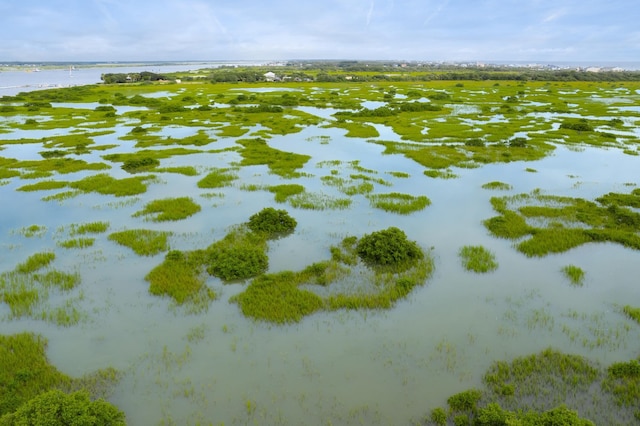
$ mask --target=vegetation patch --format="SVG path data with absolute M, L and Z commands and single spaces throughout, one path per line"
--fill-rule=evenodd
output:
M 305 191 L 291 196 L 290 195 L 287 199 L 289 203 L 292 207 L 310 210 L 340 210 L 349 208 L 352 202 L 350 198 L 337 198 L 324 193 L 309 192 Z
M 253 232 L 266 234 L 268 238 L 284 235 L 292 233 L 297 225 L 297 221 L 292 217 L 288 213 L 286 210 L 278 210 L 268 207 L 253 215 L 249 219 L 247 226 Z
M 459 255 L 462 261 L 463 266 L 466 270 L 480 273 L 484 273 L 494 271 L 499 266 L 495 259 L 495 255 L 487 249 L 481 246 L 471 246 L 467 245 L 462 247 L 459 251 Z
M 97 174 L 69 184 L 71 188 L 79 190 L 83 192 L 95 192 L 106 195 L 113 195 L 118 197 L 136 195 L 146 192 L 147 188 L 145 182 L 156 178 L 152 175 L 120 179 L 116 179 L 107 174 Z
M 204 189 L 219 188 L 231 185 L 231 182 L 237 179 L 237 175 L 234 174 L 231 169 L 225 168 L 221 169 L 215 169 L 209 173 L 202 179 L 197 183 L 197 186 Z
M 512 185 L 503 182 L 497 181 L 493 181 L 482 185 L 483 190 L 484 189 L 497 190 L 510 190 L 513 188 Z
M 571 285 L 579 287 L 583 286 L 584 282 L 584 277 L 585 273 L 580 267 L 573 265 L 567 265 L 562 268 L 562 271 L 566 278 L 570 281 Z
M 66 326 L 77 323 L 81 316 L 80 311 L 73 305 L 73 299 L 68 298 L 60 305 L 54 306 L 49 303 L 51 295 L 64 296 L 80 284 L 80 275 L 76 273 L 67 273 L 49 267 L 55 258 L 54 252 L 42 252 L 30 256 L 25 262 L 18 264 L 14 270 L 0 274 L 0 302 L 5 303 L 10 309 L 9 318 L 15 319 L 25 317 L 47 321 Z
M 0 386 L 4 389 L 0 394 L 0 425 L 64 425 L 75 424 L 81 420 L 82 424 L 109 425 L 124 425 L 124 415 L 111 405 L 101 399 L 90 403 L 89 390 L 92 398 L 105 393 L 117 379 L 117 372 L 112 369 L 105 369 L 78 379 L 67 376 L 59 371 L 47 361 L 46 352 L 47 340 L 38 335 L 26 333 L 11 335 L 0 335 L 0 357 L 2 364 L 0 371 Z M 64 394 L 61 390 L 81 393 Z M 106 422 L 96 422 L 99 418 Z M 92 386 L 94 382 L 98 387 Z
M 240 164 L 243 166 L 260 165 L 264 165 L 268 166 L 271 172 L 280 176 L 290 178 L 300 177 L 301 175 L 297 170 L 303 167 L 307 161 L 311 158 L 310 156 L 281 151 L 270 147 L 264 139 L 261 138 L 243 139 L 236 141 L 245 148 L 239 152 L 243 158 Z
M 408 240 L 406 234 L 398 228 L 394 227 L 364 235 L 358 242 L 356 247 L 356 251 L 362 260 L 368 264 L 375 267 L 388 267 L 400 269 L 405 269 L 411 266 L 424 257 L 423 252 L 415 242 Z
M 133 173 L 146 172 L 151 170 L 155 168 L 160 165 L 160 161 L 154 158 L 148 157 L 144 157 L 142 158 L 125 160 L 121 168 L 129 173 Z
M 492 198 L 491 203 L 501 215 L 486 220 L 484 224 L 494 236 L 512 239 L 531 237 L 516 244 L 517 249 L 528 256 L 544 256 L 550 253 L 563 252 L 586 243 L 595 242 L 614 242 L 633 249 L 640 250 L 640 214 L 627 207 L 610 202 L 613 194 L 598 198 L 595 202 L 577 198 L 543 195 L 538 190 L 528 194 L 521 194 L 508 197 Z M 509 205 L 517 206 L 509 209 Z
M 213 244 L 207 249 L 208 263 L 207 271 L 212 275 L 216 276 L 225 281 L 231 281 L 242 280 L 257 276 L 265 272 L 268 267 L 268 258 L 266 254 L 266 235 L 261 233 L 256 233 L 246 230 L 244 227 L 240 227 L 229 233 L 221 240 Z
M 79 248 L 87 248 L 93 246 L 95 242 L 95 238 L 76 238 L 58 242 L 57 245 L 60 247 L 68 249 Z
M 71 225 L 70 234 L 74 235 L 97 234 L 102 233 L 107 231 L 109 227 L 109 222 L 104 222 L 97 221 L 78 225 Z
M 410 214 L 416 211 L 422 210 L 431 204 L 430 200 L 425 196 L 414 196 L 407 194 L 392 192 L 393 193 L 379 194 L 375 194 L 367 196 L 372 206 L 386 211 L 401 214 Z
M 151 201 L 145 205 L 144 209 L 135 213 L 133 217 L 146 216 L 150 220 L 156 222 L 181 220 L 191 216 L 200 211 L 201 207 L 197 204 L 189 197 L 180 197 L 176 198 L 170 198 Z
M 304 186 L 297 184 L 281 184 L 267 187 L 267 190 L 275 195 L 275 201 L 281 203 L 285 202 L 289 197 L 303 193 L 305 190 Z
M 640 324 L 640 308 L 636 308 L 629 305 L 625 305 L 623 308 L 623 312 L 630 318 L 634 320 Z
M 143 256 L 152 256 L 169 249 L 168 242 L 168 237 L 172 234 L 169 232 L 141 229 L 134 229 L 115 232 L 109 235 L 108 239 L 131 249 L 137 254 Z

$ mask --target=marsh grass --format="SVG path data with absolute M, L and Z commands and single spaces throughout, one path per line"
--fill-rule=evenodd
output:
M 406 194 L 395 192 L 390 193 L 368 195 L 367 197 L 373 207 L 387 211 L 405 215 L 422 210 L 431 204 L 431 202 L 427 196 L 413 196 L 409 194 Z
M 0 274 L 0 301 L 8 305 L 10 312 L 9 318 L 29 317 L 53 322 L 59 325 L 68 326 L 77 323 L 80 319 L 80 314 L 71 299 L 67 298 L 62 306 L 54 307 L 47 304 L 53 292 L 64 294 L 77 287 L 80 283 L 80 275 L 76 273 L 66 273 L 49 267 L 55 256 L 53 252 L 43 252 L 32 255 L 24 262 L 16 266 L 14 270 Z M 56 315 L 59 310 L 72 313 L 69 315 Z
M 87 248 L 93 246 L 95 242 L 95 238 L 76 238 L 57 242 L 58 246 L 66 249 L 83 248 Z
M 566 278 L 570 281 L 571 285 L 578 287 L 583 286 L 585 273 L 580 267 L 573 265 L 567 265 L 562 268 L 562 271 Z
M 309 210 L 341 210 L 349 208 L 352 202 L 352 200 L 348 198 L 337 198 L 324 193 L 309 192 L 306 191 L 287 197 L 287 200 L 292 207 Z
M 226 168 L 221 168 L 217 169 L 214 169 L 210 172 L 202 179 L 196 184 L 200 188 L 206 189 L 219 188 L 223 187 L 230 186 L 232 182 L 238 178 L 232 169 Z
M 495 259 L 495 255 L 487 249 L 481 246 L 468 246 L 462 246 L 458 253 L 462 261 L 463 266 L 466 270 L 481 273 L 485 273 L 493 271 L 499 266 Z
M 102 194 L 120 197 L 136 195 L 146 192 L 147 189 L 146 182 L 156 179 L 155 176 L 151 175 L 119 179 L 114 178 L 107 174 L 97 174 L 69 184 L 71 188 L 79 190 L 83 192 L 96 192 Z
M 42 181 L 34 184 L 26 185 L 20 187 L 15 190 L 21 191 L 28 192 L 34 191 L 49 190 L 54 190 L 64 188 L 68 186 L 68 182 L 60 181 L 49 180 L 45 181 Z
M 482 185 L 483 190 L 484 189 L 497 190 L 510 190 L 513 188 L 512 185 L 503 182 L 497 181 L 493 181 Z
M 311 157 L 307 155 L 298 154 L 290 152 L 281 151 L 269 146 L 265 140 L 261 138 L 256 138 L 252 139 L 241 139 L 236 142 L 245 148 L 239 152 L 243 158 L 240 164 L 243 166 L 260 165 L 266 165 L 272 173 L 288 178 L 300 177 L 302 175 L 296 171 L 303 167 Z
M 283 184 L 279 185 L 275 185 L 267 187 L 268 191 L 274 194 L 276 202 L 281 203 L 286 202 L 288 198 L 296 195 L 301 194 L 305 191 L 305 187 L 299 184 Z
M 459 176 L 452 171 L 447 169 L 447 170 L 428 169 L 423 172 L 424 175 L 431 178 L 452 179 L 458 178 Z
M 170 232 L 141 229 L 131 229 L 112 233 L 108 237 L 108 239 L 131 249 L 137 254 L 143 256 L 153 256 L 169 249 L 168 238 L 171 234 Z
M 531 193 L 490 199 L 494 208 L 501 215 L 485 220 L 484 224 L 493 235 L 504 238 L 517 239 L 527 236 L 531 237 L 517 243 L 516 248 L 525 255 L 541 257 L 551 253 L 560 253 L 589 242 L 614 242 L 633 249 L 640 250 L 640 238 L 638 234 L 640 227 L 640 214 L 625 206 L 621 206 L 612 200 L 617 200 L 617 194 L 611 194 L 598 198 L 594 202 L 578 198 L 564 197 L 541 194 L 538 190 Z M 620 197 L 624 202 L 635 203 L 635 194 L 631 197 Z M 510 210 L 510 205 L 518 206 Z
M 12 231 L 12 233 L 16 233 L 23 236 L 27 238 L 39 237 L 43 237 L 47 231 L 47 227 L 42 225 L 34 225 L 36 224 L 21 228 L 16 231 Z
M 629 305 L 625 305 L 623 308 L 623 313 L 640 324 L 640 308 L 636 308 Z
M 181 166 L 179 167 L 154 168 L 154 171 L 160 173 L 172 173 L 181 174 L 185 176 L 196 176 L 200 173 L 192 166 Z
M 70 235 L 76 235 L 97 234 L 102 233 L 107 231 L 109 227 L 109 223 L 107 222 L 96 221 L 78 225 L 73 223 L 70 228 Z
M 134 217 L 146 216 L 145 220 L 150 220 L 156 222 L 181 220 L 189 217 L 195 214 L 201 210 L 201 207 L 197 204 L 189 197 L 179 197 L 177 198 L 171 198 L 155 200 L 150 202 L 145 205 L 144 209 L 133 214 Z

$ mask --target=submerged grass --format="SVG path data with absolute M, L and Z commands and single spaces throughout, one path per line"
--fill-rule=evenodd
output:
M 395 192 L 390 193 L 380 194 L 375 194 L 367 196 L 370 202 L 373 207 L 387 211 L 406 215 L 423 209 L 430 205 L 431 202 L 427 196 L 413 196 L 409 194 L 406 194 Z
M 95 242 L 95 238 L 74 238 L 76 239 L 71 239 L 58 242 L 57 245 L 60 247 L 68 249 L 79 248 L 85 248 L 93 246 Z

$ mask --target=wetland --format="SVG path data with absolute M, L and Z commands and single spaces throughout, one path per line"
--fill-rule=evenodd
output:
M 57 391 L 114 404 L 108 415 L 132 425 L 235 424 L 413 424 L 448 425 L 544 424 L 557 418 L 573 424 L 640 425 L 640 286 L 640 179 L 640 82 L 478 79 L 379 78 L 371 73 L 317 70 L 271 83 L 254 79 L 267 69 L 249 67 L 245 70 L 198 70 L 154 82 L 91 85 L 27 92 L 0 98 L 0 232 L 3 255 L 0 261 L 0 353 L 13 366 L 0 377 L 0 418 L 22 415 L 42 398 L 59 398 Z M 252 81 L 229 81 L 232 72 Z

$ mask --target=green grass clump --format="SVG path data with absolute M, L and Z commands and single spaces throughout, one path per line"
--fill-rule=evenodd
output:
M 209 173 L 202 179 L 197 183 L 197 186 L 204 189 L 219 188 L 231 185 L 231 182 L 237 179 L 237 175 L 232 173 L 231 169 L 215 169 Z
M 277 150 L 269 146 L 266 140 L 260 138 L 246 139 L 236 141 L 245 148 L 240 152 L 243 158 L 240 164 L 243 166 L 258 165 L 267 165 L 272 173 L 288 178 L 292 178 L 302 176 L 296 170 L 302 168 L 311 157 L 310 156 Z
M 482 185 L 483 190 L 484 189 L 499 190 L 510 190 L 513 188 L 512 185 L 503 182 L 497 181 L 493 181 Z
M 499 266 L 495 259 L 495 256 L 492 252 L 481 246 L 471 246 L 467 245 L 462 247 L 459 251 L 459 255 L 462 260 L 463 265 L 466 270 L 480 273 L 484 273 L 494 271 Z
M 125 160 L 121 168 L 129 173 L 137 173 L 142 172 L 149 171 L 155 168 L 160 165 L 160 161 L 158 159 L 149 157 L 139 158 L 129 159 Z
M 116 179 L 106 174 L 97 174 L 69 184 L 70 187 L 85 192 L 95 192 L 107 195 L 113 195 L 118 197 L 136 195 L 146 192 L 147 188 L 144 182 L 155 177 L 151 176 L 135 177 L 120 179 Z
M 0 371 L 0 380 L 3 390 L 0 394 L 0 418 L 4 415 L 15 412 L 20 406 L 44 391 L 66 385 L 71 382 L 71 378 L 60 372 L 48 362 L 45 352 L 48 340 L 28 332 L 9 336 L 0 335 L 0 357 L 2 364 Z
M 137 254 L 143 256 L 152 256 L 164 251 L 168 250 L 168 237 L 172 234 L 169 232 L 141 229 L 134 229 L 111 233 L 108 237 L 108 239 L 131 249 Z
M 35 272 L 49 265 L 55 258 L 55 253 L 51 252 L 42 252 L 40 253 L 36 253 L 29 257 L 26 261 L 22 263 L 17 265 L 15 269 L 17 273 L 23 274 L 27 274 Z
M 361 259 L 365 262 L 373 266 L 392 267 L 392 268 L 405 269 L 411 266 L 424 257 L 423 252 L 415 242 L 408 240 L 406 235 L 403 231 L 396 227 L 390 227 L 389 229 L 374 232 L 363 236 L 357 243 L 356 250 Z
M 392 192 L 393 193 L 377 194 L 367 196 L 372 206 L 386 211 L 401 214 L 409 214 L 423 209 L 430 205 L 431 201 L 425 196 L 414 196 L 407 194 Z
M 35 225 L 36 224 L 21 228 L 16 232 L 27 238 L 37 237 L 41 237 L 45 234 L 47 230 L 47 226 Z
M 171 297 L 178 305 L 188 305 L 196 311 L 206 310 L 210 301 L 216 298 L 215 292 L 205 285 L 203 275 L 203 261 L 201 252 L 190 252 L 170 251 L 163 262 L 148 273 L 145 278 L 150 284 L 149 290 L 152 295 Z
M 640 403 L 640 361 L 635 358 L 627 362 L 618 362 L 611 365 L 607 371 L 607 376 L 602 385 L 603 389 L 613 394 L 618 404 L 622 406 L 634 407 L 638 407 Z
M 96 234 L 105 232 L 109 227 L 109 222 L 101 222 L 95 221 L 97 222 L 92 222 L 79 225 L 74 225 L 76 224 L 71 225 L 70 235 L 75 235 Z
M 297 221 L 289 215 L 286 210 L 278 210 L 268 207 L 251 216 L 247 224 L 248 228 L 257 233 L 265 233 L 270 237 L 292 233 L 297 225 Z
M 208 261 L 207 271 L 212 275 L 216 276 L 226 281 L 244 280 L 264 273 L 268 267 L 268 258 L 266 254 L 266 235 L 252 232 L 240 227 L 226 235 L 223 239 L 213 244 L 207 249 Z
M 151 216 L 149 219 L 155 222 L 170 221 L 174 221 L 184 219 L 193 215 L 201 210 L 201 207 L 197 204 L 189 197 L 179 197 L 177 198 L 170 198 L 151 201 L 145 205 L 144 209 L 135 213 L 133 217 L 146 216 Z
M 190 166 L 180 166 L 178 167 L 157 168 L 153 171 L 160 173 L 172 173 L 181 174 L 187 176 L 198 176 L 198 171 L 194 167 Z
M 60 247 L 68 249 L 79 248 L 85 248 L 93 246 L 95 239 L 93 238 L 74 238 L 76 239 L 71 239 L 59 242 L 56 244 Z
M 244 292 L 237 295 L 236 300 L 244 315 L 251 318 L 277 323 L 286 323 L 299 322 L 303 317 L 311 314 L 323 308 L 323 301 L 319 296 L 309 291 L 298 289 L 298 278 L 294 272 L 286 271 L 276 274 L 262 275 L 253 280 L 251 284 Z
M 614 242 L 636 250 L 640 250 L 640 214 L 625 206 L 621 206 L 612 200 L 620 198 L 630 204 L 635 203 L 632 197 L 620 197 L 611 193 L 599 198 L 594 202 L 578 198 L 544 195 L 536 191 L 532 193 L 491 199 L 494 209 L 501 214 L 483 222 L 494 236 L 515 239 L 528 236 L 531 237 L 517 243 L 517 249 L 528 256 L 544 256 L 550 253 L 560 253 L 589 242 Z M 510 209 L 509 205 L 517 205 L 517 208 Z
M 45 190 L 52 190 L 64 188 L 68 185 L 68 182 L 60 181 L 46 180 L 48 181 L 43 181 L 33 184 L 25 185 L 18 188 L 15 190 L 27 192 Z
M 314 193 L 305 191 L 287 198 L 289 203 L 292 207 L 310 210 L 340 210 L 347 209 L 352 203 L 351 199 L 345 198 L 336 198 L 323 193 Z
M 584 277 L 585 273 L 581 268 L 574 265 L 567 265 L 562 268 L 562 271 L 569 280 L 572 286 L 582 286 L 584 281 Z
M 629 305 L 625 305 L 623 308 L 623 312 L 630 318 L 634 320 L 640 324 L 640 308 L 635 308 Z
M 61 394 L 60 389 L 67 391 L 76 391 L 83 390 L 83 402 L 89 402 L 88 392 L 94 398 L 100 394 L 105 394 L 118 377 L 114 369 L 105 369 L 77 379 L 66 375 L 56 369 L 46 357 L 47 339 L 29 332 L 11 335 L 0 335 L 0 359 L 2 363 L 0 370 L 0 386 L 3 390 L 0 394 L 0 425 L 52 425 L 75 424 L 80 420 L 85 419 L 81 424 L 112 424 L 117 425 L 125 423 L 97 423 L 95 417 L 79 417 L 80 412 L 76 411 L 73 404 L 63 404 L 41 403 L 47 396 L 47 392 L 54 391 Z M 65 411 L 67 417 L 46 418 L 50 415 L 62 416 Z
M 290 197 L 299 194 L 303 193 L 305 190 L 304 186 L 297 184 L 281 184 L 267 187 L 268 191 L 275 194 L 275 201 L 279 203 L 283 203 Z

